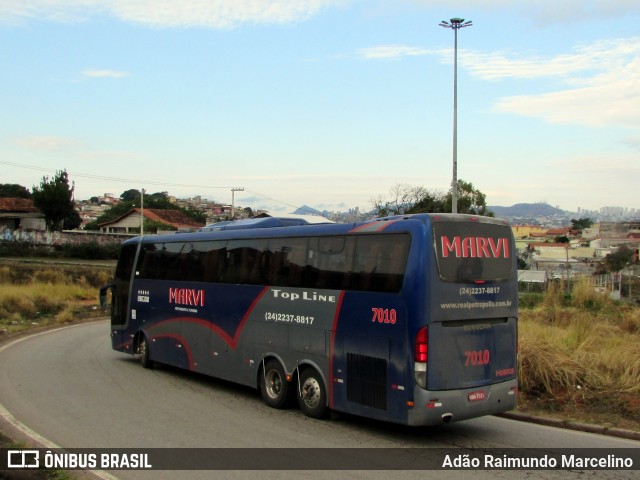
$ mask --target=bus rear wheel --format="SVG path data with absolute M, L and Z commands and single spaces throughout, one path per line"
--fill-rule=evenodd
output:
M 281 408 L 286 404 L 289 390 L 289 384 L 286 379 L 285 373 L 282 367 L 278 361 L 272 360 L 265 362 L 262 374 L 259 381 L 260 389 L 263 400 L 270 406 L 274 408 Z
M 314 418 L 323 418 L 327 412 L 326 401 L 326 391 L 322 379 L 316 370 L 312 368 L 308 368 L 300 373 L 298 393 L 298 402 L 301 410 L 308 416 Z

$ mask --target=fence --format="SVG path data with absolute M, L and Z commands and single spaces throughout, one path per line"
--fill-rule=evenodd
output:
M 20 229 L 20 228 L 13 230 L 6 228 L 0 229 L 0 241 L 11 242 L 19 242 L 29 244 L 35 246 L 51 246 L 74 245 L 89 243 L 96 243 L 100 245 L 119 244 L 134 235 L 111 233 L 102 233 L 95 231 L 87 231 L 81 230 L 54 232 L 38 230 Z
M 609 295 L 609 297 L 615 300 L 627 300 L 636 302 L 640 301 L 640 277 L 637 269 L 629 269 L 620 272 L 597 275 L 569 275 L 562 277 L 546 276 L 542 282 L 539 278 L 534 280 L 528 276 L 520 273 L 530 271 L 523 271 L 519 272 L 519 292 L 545 292 L 551 284 L 557 285 L 558 284 L 562 285 L 567 294 L 571 294 L 575 286 L 579 282 L 583 282 L 586 278 L 591 283 L 595 291 Z

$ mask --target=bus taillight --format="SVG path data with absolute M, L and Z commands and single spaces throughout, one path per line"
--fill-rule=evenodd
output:
M 425 326 L 419 330 L 416 336 L 415 341 L 415 351 L 414 358 L 416 362 L 428 362 L 428 327 Z
M 417 385 L 426 390 L 427 369 L 428 353 L 428 327 L 423 327 L 416 333 L 414 348 L 414 377 Z

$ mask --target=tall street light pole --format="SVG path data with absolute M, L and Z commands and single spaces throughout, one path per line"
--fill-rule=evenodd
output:
M 467 27 L 472 25 L 472 21 L 466 21 L 461 18 L 453 18 L 448 22 L 443 20 L 439 25 L 445 28 L 451 28 L 454 32 L 454 96 L 453 119 L 453 168 L 452 191 L 452 213 L 457 213 L 457 130 L 457 31 L 461 28 Z

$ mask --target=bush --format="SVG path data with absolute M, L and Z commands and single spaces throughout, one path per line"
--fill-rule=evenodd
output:
M 67 258 L 92 259 L 117 259 L 120 248 L 120 244 L 113 244 L 101 245 L 94 241 L 91 242 L 78 244 L 70 244 L 62 246 L 62 255 Z
M 36 270 L 33 274 L 33 281 L 38 283 L 55 284 L 66 284 L 71 283 L 71 278 L 60 269 L 43 269 L 41 270 Z
M 519 308 L 530 309 L 535 308 L 543 302 L 544 298 L 544 293 L 520 293 L 519 296 L 519 305 L 518 303 Z
M 46 257 L 57 256 L 54 249 L 48 246 L 34 245 L 33 243 L 21 241 L 0 241 L 0 257 Z

